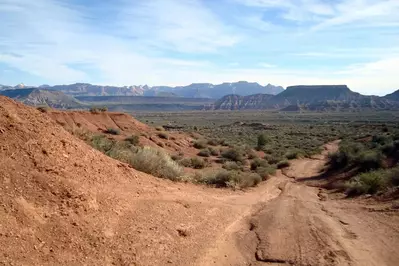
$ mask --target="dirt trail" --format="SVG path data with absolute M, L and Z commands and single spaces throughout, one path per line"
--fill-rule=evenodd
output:
M 321 197 L 321 190 L 296 182 L 294 178 L 303 178 L 318 175 L 325 162 L 326 155 L 337 148 L 338 141 L 327 145 L 323 154 L 313 159 L 301 159 L 293 161 L 291 167 L 284 174 L 280 172 L 263 185 L 247 195 L 240 198 L 237 202 L 246 203 L 248 198 L 255 199 L 253 194 L 259 194 L 263 191 L 267 192 L 267 197 L 261 197 L 257 204 L 247 207 L 235 222 L 231 223 L 221 235 L 215 246 L 211 247 L 205 257 L 199 261 L 197 265 L 254 265 L 380 265 L 398 265 L 399 255 L 395 250 L 399 242 L 399 216 L 395 213 L 371 212 L 356 201 L 346 200 L 326 201 L 325 197 Z

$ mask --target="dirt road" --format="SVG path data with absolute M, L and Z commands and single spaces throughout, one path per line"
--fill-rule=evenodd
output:
M 324 164 L 327 153 L 337 148 L 337 143 L 330 143 L 322 155 L 313 159 L 302 159 L 293 161 L 292 166 L 284 174 L 280 172 L 264 184 L 245 195 L 229 198 L 230 203 L 244 205 L 241 215 L 222 232 L 213 246 L 197 261 L 197 265 L 363 265 L 399 265 L 399 255 L 396 251 L 399 241 L 399 215 L 395 212 L 380 212 L 371 207 L 366 209 L 363 204 L 356 201 L 344 199 L 340 200 L 328 200 L 321 190 L 296 181 L 295 178 L 303 178 L 317 175 Z
M 67 132 L 48 116 L 34 109 L 0 96 L 0 265 L 135 265 L 139 266 L 162 265 L 285 265 L 399 265 L 399 255 L 395 250 L 399 245 L 399 215 L 392 210 L 388 210 L 357 200 L 329 200 L 328 195 L 317 188 L 305 185 L 302 180 L 317 174 L 324 163 L 327 152 L 336 148 L 337 143 L 328 144 L 323 154 L 313 159 L 293 160 L 291 168 L 247 191 L 233 191 L 163 180 L 140 172 L 93 149 Z

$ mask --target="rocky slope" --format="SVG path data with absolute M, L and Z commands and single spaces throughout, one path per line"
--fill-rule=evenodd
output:
M 0 91 L 0 95 L 3 95 L 15 99 L 24 103 L 28 105 L 37 106 L 48 106 L 53 108 L 66 109 L 77 108 L 82 107 L 82 104 L 72 96 L 67 95 L 60 91 L 50 90 L 46 89 L 30 88 L 25 89 L 20 89 Z
M 366 96 L 352 91 L 345 85 L 322 85 L 318 86 L 293 86 L 289 87 L 284 91 L 276 95 L 254 95 L 242 97 L 237 95 L 234 96 L 228 95 L 215 102 L 214 109 L 225 109 L 229 110 L 240 109 L 280 109 L 284 111 L 299 111 L 303 110 L 320 111 L 334 111 L 351 110 L 356 111 L 368 109 L 375 110 L 386 110 L 399 109 L 399 102 L 395 100 L 395 94 L 389 95 L 385 97 L 373 96 Z
M 231 110 L 250 109 L 263 109 L 268 107 L 268 102 L 273 96 L 274 95 L 266 94 L 258 94 L 246 96 L 242 96 L 233 94 L 234 95 L 227 95 L 222 98 L 215 103 L 216 110 L 217 109 Z
M 399 101 L 399 90 L 396 90 L 396 91 L 392 93 L 385 96 L 384 97 L 385 99 L 393 101 Z

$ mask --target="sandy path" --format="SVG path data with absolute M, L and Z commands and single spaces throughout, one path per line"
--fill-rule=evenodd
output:
M 395 212 L 387 213 L 367 210 L 359 201 L 337 200 L 326 201 L 318 197 L 320 189 L 309 187 L 301 183 L 295 182 L 295 178 L 304 178 L 317 175 L 324 164 L 326 155 L 337 148 L 337 142 L 327 145 L 322 155 L 312 159 L 302 159 L 293 161 L 292 166 L 283 174 L 279 173 L 261 186 L 246 194 L 231 198 L 231 204 L 241 203 L 242 207 L 241 214 L 221 232 L 217 240 L 195 264 L 200 265 L 360 265 L 399 265 L 399 255 L 396 251 L 399 241 L 399 216 Z

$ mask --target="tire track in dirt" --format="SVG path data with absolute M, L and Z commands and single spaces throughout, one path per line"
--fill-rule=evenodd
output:
M 323 153 L 315 159 L 301 159 L 292 161 L 292 166 L 286 171 L 278 173 L 262 186 L 237 199 L 247 202 L 253 200 L 252 207 L 246 206 L 246 212 L 226 228 L 210 251 L 204 254 L 204 258 L 196 265 L 324 265 L 328 266 L 339 265 L 394 265 L 395 258 L 399 260 L 399 255 L 387 255 L 383 250 L 375 249 L 376 245 L 386 247 L 385 238 L 387 238 L 394 244 L 399 242 L 399 235 L 396 234 L 393 238 L 388 236 L 388 231 L 386 237 L 374 238 L 370 233 L 364 234 L 355 228 L 360 223 L 367 224 L 367 219 L 358 219 L 354 216 L 347 217 L 340 209 L 346 210 L 349 202 L 339 201 L 328 201 L 326 196 L 318 188 L 310 187 L 295 181 L 296 178 L 304 178 L 318 175 L 325 162 L 328 152 L 336 149 L 339 142 L 334 142 L 325 146 Z M 255 194 L 260 193 L 269 193 L 275 191 L 272 197 L 264 197 L 260 205 Z M 396 233 L 391 221 L 388 228 L 389 234 Z M 356 211 L 363 210 L 363 215 L 368 213 L 362 208 L 355 208 Z M 377 224 L 378 219 L 372 223 Z

